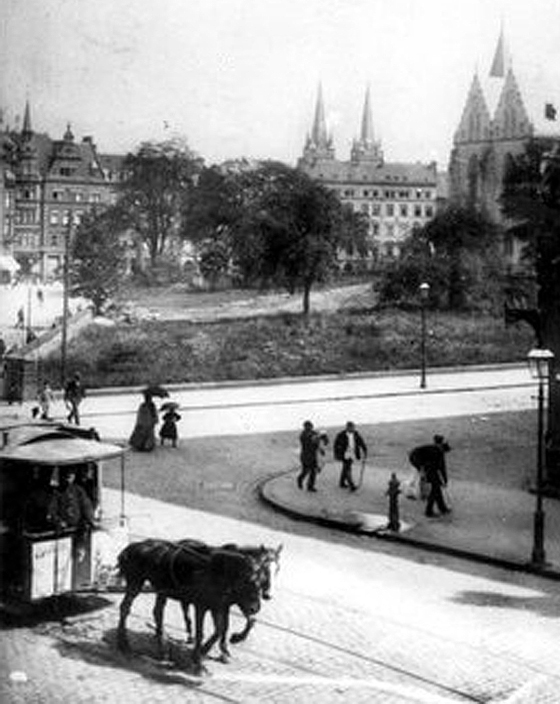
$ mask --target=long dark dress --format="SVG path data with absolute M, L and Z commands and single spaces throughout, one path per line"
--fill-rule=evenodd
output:
M 135 426 L 128 443 L 136 450 L 141 451 L 150 451 L 154 449 L 156 444 L 155 433 L 155 427 L 158 421 L 157 408 L 151 399 L 141 403 L 138 409 Z

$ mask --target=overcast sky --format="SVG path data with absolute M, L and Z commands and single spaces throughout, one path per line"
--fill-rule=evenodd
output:
M 77 138 L 92 134 L 100 152 L 117 153 L 133 149 L 141 141 L 179 134 L 210 164 L 234 157 L 274 158 L 295 164 L 311 124 L 318 83 L 322 82 L 328 120 L 338 157 L 347 159 L 351 141 L 358 133 L 366 86 L 370 85 L 374 127 L 388 161 L 437 161 L 440 168 L 446 168 L 453 137 L 475 69 L 486 83 L 502 22 L 522 94 L 529 94 L 540 115 L 545 100 L 555 103 L 560 112 L 560 0 L 270 0 L 2 0 L 0 51 L 0 102 L 11 125 L 30 98 L 33 128 L 60 139 L 69 121 Z

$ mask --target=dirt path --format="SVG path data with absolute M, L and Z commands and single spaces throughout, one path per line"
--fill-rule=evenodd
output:
M 240 295 L 203 294 L 199 297 L 195 294 L 185 294 L 173 293 L 161 294 L 153 293 L 131 298 L 125 305 L 138 317 L 162 320 L 187 320 L 195 322 L 201 322 L 267 315 L 281 313 L 299 313 L 302 309 L 302 294 L 275 293 L 271 294 L 248 293 Z M 371 286 L 368 282 L 334 289 L 317 290 L 311 294 L 311 311 L 331 311 L 347 307 L 359 307 L 373 304 Z

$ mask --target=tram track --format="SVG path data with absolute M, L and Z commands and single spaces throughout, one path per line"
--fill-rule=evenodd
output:
M 261 661 L 266 661 L 272 665 L 291 669 L 291 674 L 248 674 L 244 672 L 212 672 L 210 681 L 284 685 L 291 687 L 306 685 L 312 685 L 320 688 L 367 689 L 403 697 L 403 701 L 412 701 L 425 704 L 443 704 L 453 702 L 473 702 L 477 704 L 487 704 L 491 700 L 486 696 L 480 696 L 420 673 L 413 669 L 392 664 L 388 660 L 366 654 L 311 634 L 307 632 L 267 620 L 259 619 L 256 626 L 311 644 L 315 647 L 328 650 L 342 656 L 362 663 L 405 680 L 405 682 L 396 682 L 383 677 L 369 676 L 358 677 L 352 676 L 327 675 L 313 667 L 289 658 L 267 654 L 262 648 L 256 649 L 246 642 L 243 646 L 244 653 Z M 185 646 L 184 635 L 181 628 L 174 626 L 166 626 L 167 637 L 178 649 Z M 204 682 L 206 678 L 190 675 L 184 675 L 190 680 Z M 153 629 L 153 623 L 145 621 L 145 625 Z

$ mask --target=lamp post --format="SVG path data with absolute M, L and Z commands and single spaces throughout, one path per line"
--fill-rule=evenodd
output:
M 544 528 L 545 516 L 543 506 L 543 478 L 544 456 L 544 386 L 550 375 L 551 363 L 555 356 L 550 350 L 538 348 L 530 351 L 528 355 L 528 363 L 532 378 L 538 379 L 538 420 L 537 443 L 537 467 L 536 490 L 536 506 L 534 516 L 534 529 L 532 559 L 532 564 L 537 567 L 543 567 L 546 561 L 544 545 Z
M 426 281 L 420 284 L 419 288 L 421 307 L 421 369 L 420 388 L 426 388 L 426 308 L 429 297 L 430 286 Z

